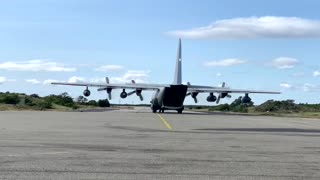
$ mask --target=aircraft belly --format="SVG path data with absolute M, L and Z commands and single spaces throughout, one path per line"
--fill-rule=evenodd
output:
M 162 106 L 166 108 L 167 109 L 178 109 L 182 107 L 183 107 L 183 103 L 187 92 L 187 86 L 183 85 L 171 85 L 170 87 L 166 87 L 164 91 L 162 102 Z

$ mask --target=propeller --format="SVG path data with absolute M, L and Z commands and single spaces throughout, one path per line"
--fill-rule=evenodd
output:
M 108 99 L 111 100 L 112 98 L 111 91 L 112 93 L 112 88 L 104 87 L 102 88 L 98 88 L 97 91 L 106 91 L 108 95 Z M 105 79 L 106 81 L 107 86 L 109 83 L 109 78 L 107 77 Z
M 233 97 L 227 93 L 219 93 L 217 100 L 216 99 L 216 104 L 219 104 L 221 98 L 227 97 L 229 98 Z M 223 88 L 225 88 L 226 83 L 224 81 L 221 86 Z
M 135 90 L 130 92 L 128 92 L 128 96 L 135 94 L 139 97 L 141 101 L 143 101 L 143 97 L 141 93 L 143 91 L 140 89 Z
M 141 101 L 143 101 L 143 97 L 142 94 L 138 94 L 138 98 L 139 97 Z
M 133 91 L 129 92 L 128 91 L 128 96 L 132 95 L 132 94 L 136 93 L 136 90 Z
M 198 102 L 197 98 L 198 92 L 194 92 L 192 93 L 190 92 L 185 95 L 187 96 L 191 95 L 191 96 L 194 100 L 195 104 L 196 103 Z
M 142 91 L 142 89 L 136 89 L 136 90 L 129 92 L 128 95 L 129 96 L 133 94 L 135 94 L 139 97 L 141 101 L 143 101 L 143 97 L 141 93 Z M 133 80 L 131 80 L 132 85 L 133 84 L 135 84 L 137 83 Z

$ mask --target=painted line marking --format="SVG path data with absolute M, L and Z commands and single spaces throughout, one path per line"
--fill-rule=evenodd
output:
M 170 125 L 166 119 L 159 114 L 157 114 L 163 123 L 169 130 L 173 130 L 172 126 Z

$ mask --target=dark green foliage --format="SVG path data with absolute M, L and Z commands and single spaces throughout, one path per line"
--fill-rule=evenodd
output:
M 19 95 L 15 93 L 11 93 L 7 92 L 8 93 L 4 93 L 0 94 L 0 103 L 8 104 L 12 104 L 14 105 L 18 104 L 20 100 Z
M 93 100 L 91 100 L 87 102 L 87 105 L 94 106 L 98 106 L 98 105 L 97 101 Z
M 240 97 L 234 100 L 230 105 L 228 104 L 222 104 L 209 108 L 210 111 L 227 111 L 236 112 L 247 113 L 248 111 L 248 107 L 252 107 L 253 106 L 253 102 L 248 103 L 244 103 L 242 102 L 242 98 L 240 95 Z
M 260 105 L 255 107 L 255 111 L 260 112 L 298 112 L 303 109 L 303 107 L 294 103 L 294 100 L 289 100 L 279 101 L 269 100 L 264 103 Z
M 298 104 L 298 105 L 301 109 L 301 111 L 306 112 L 320 112 L 320 104 L 309 104 L 305 103 L 307 104 Z
M 230 111 L 230 105 L 226 104 L 219 104 L 221 105 L 214 106 L 210 108 L 209 107 L 209 111 Z
M 37 109 L 43 110 L 47 109 L 51 109 L 52 107 L 52 103 L 50 101 L 46 100 L 36 100 L 38 101 L 34 101 L 34 105 L 33 106 Z
M 78 96 L 76 99 L 76 102 L 80 104 L 85 104 L 88 100 L 88 99 L 81 95 L 82 96 Z
M 38 96 L 40 95 L 34 94 L 28 95 L 20 93 L 0 92 L 0 104 L 11 104 L 21 109 L 31 109 L 42 110 L 51 109 L 56 105 L 68 107 L 73 109 L 77 109 L 80 107 L 88 105 L 92 106 L 109 107 L 110 107 L 110 103 L 107 99 L 101 100 L 98 102 L 94 100 L 92 100 L 88 102 L 87 98 L 80 96 L 74 100 L 70 97 L 68 93 L 65 92 L 59 95 L 55 95 L 53 94 L 48 96 L 42 97 Z
M 66 93 L 63 93 L 59 95 L 50 95 L 43 98 L 49 102 L 57 104 L 62 106 L 73 107 L 74 107 L 75 103 L 72 98 L 68 95 L 68 93 L 64 92 Z
M 99 100 L 98 103 L 99 107 L 110 107 L 110 104 L 108 100 L 106 99 L 102 99 L 104 100 Z
M 31 94 L 30 97 L 35 98 L 39 98 L 41 97 L 37 94 Z

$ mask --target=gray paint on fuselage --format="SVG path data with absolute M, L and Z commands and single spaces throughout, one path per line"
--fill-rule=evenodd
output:
M 188 87 L 186 85 L 182 85 L 182 56 L 181 43 L 181 39 L 179 39 L 179 43 L 178 46 L 176 63 L 174 80 L 172 84 L 168 87 L 165 87 L 158 90 L 154 95 L 151 101 L 151 107 L 153 111 L 159 110 L 162 109 L 183 110 L 183 103 L 186 96 Z
M 170 87 L 166 87 L 162 88 L 154 93 L 151 103 L 151 108 L 155 111 L 162 109 L 173 110 L 177 110 L 182 109 L 185 107 L 183 105 L 185 97 L 186 97 L 187 90 L 187 86 L 185 85 L 171 85 Z

